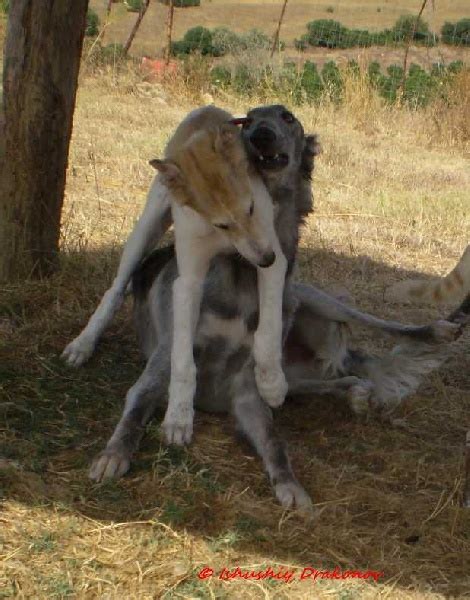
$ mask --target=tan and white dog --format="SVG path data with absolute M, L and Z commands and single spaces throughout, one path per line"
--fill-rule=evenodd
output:
M 193 401 L 196 385 L 196 370 L 193 354 L 194 334 L 198 321 L 204 281 L 212 258 L 222 252 L 231 252 L 235 248 L 238 253 L 257 268 L 260 303 L 260 319 L 254 338 L 255 375 L 260 395 L 270 406 L 275 407 L 283 403 L 287 390 L 287 384 L 282 369 L 282 302 L 287 263 L 281 249 L 275 232 L 272 200 L 262 181 L 251 172 L 238 128 L 230 122 L 231 115 L 213 105 L 193 112 L 180 124 L 167 146 L 164 160 L 155 159 L 150 162 L 160 173 L 163 184 L 170 190 L 177 262 L 179 275 L 173 286 L 173 338 L 168 408 L 163 423 L 163 429 L 168 443 L 187 444 L 192 438 L 193 415 Z

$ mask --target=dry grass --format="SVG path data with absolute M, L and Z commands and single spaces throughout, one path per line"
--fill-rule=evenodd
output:
M 376 422 L 359 423 L 339 404 L 313 398 L 300 403 L 289 403 L 277 414 L 277 423 L 289 443 L 295 471 L 322 511 L 316 523 L 306 525 L 296 515 L 284 514 L 273 499 L 260 463 L 234 441 L 229 420 L 197 414 L 194 442 L 188 450 L 162 449 L 156 418 L 130 474 L 120 482 L 94 486 L 85 477 L 90 459 L 103 446 L 121 411 L 123 396 L 142 368 L 133 335 L 127 307 L 117 318 L 90 364 L 77 372 L 66 368 L 57 357 L 67 341 L 80 330 L 112 277 L 120 248 L 142 207 L 152 174 L 147 159 L 160 154 L 171 131 L 196 100 L 193 93 L 140 85 L 136 75 L 111 72 L 83 74 L 78 97 L 64 213 L 63 268 L 53 279 L 1 290 L 0 388 L 2 413 L 0 482 L 2 488 L 0 597 L 41 598 L 334 598 L 340 600 L 384 598 L 421 600 L 470 596 L 470 513 L 460 508 L 463 440 L 470 423 L 468 413 L 470 356 L 468 334 L 452 362 L 430 378 L 400 411 L 409 428 L 388 428 Z M 469 224 L 470 158 L 468 133 L 468 81 L 461 80 L 467 99 L 448 109 L 436 105 L 421 113 L 383 106 L 367 89 L 348 87 L 346 105 L 294 108 L 307 130 L 320 133 L 324 151 L 319 158 L 314 183 L 317 211 L 305 228 L 300 251 L 300 277 L 327 287 L 338 282 L 352 290 L 360 306 L 385 316 L 421 322 L 437 314 L 437 309 L 383 305 L 381 290 L 392 281 L 419 273 L 438 274 L 448 271 L 468 242 Z M 276 583 L 200 581 L 196 574 L 203 565 L 260 568 L 267 565 L 334 567 L 383 570 L 386 576 L 378 585 L 346 581 Z M 223 104 L 237 112 L 247 107 L 227 98 Z M 365 345 L 378 344 L 358 333 Z

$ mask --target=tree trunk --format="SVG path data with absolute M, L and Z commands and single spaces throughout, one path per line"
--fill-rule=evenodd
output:
M 124 46 L 123 51 L 124 55 L 128 55 L 127 54 L 131 46 L 147 10 L 148 9 L 150 0 L 143 0 L 140 10 L 134 25 Z
M 60 221 L 81 51 L 85 28 L 88 0 L 16 0 L 10 3 L 4 61 L 4 135 L 0 143 L 0 281 L 9 281 L 50 274 L 57 265 Z

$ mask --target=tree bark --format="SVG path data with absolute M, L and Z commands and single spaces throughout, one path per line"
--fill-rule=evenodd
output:
M 10 4 L 4 60 L 3 137 L 0 141 L 0 281 L 9 281 L 50 274 L 57 266 L 61 213 L 80 59 L 85 28 L 88 0 L 16 0 Z

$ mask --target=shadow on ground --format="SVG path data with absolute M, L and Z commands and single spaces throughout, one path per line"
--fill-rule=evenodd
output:
M 162 414 L 152 423 L 130 474 L 116 484 L 92 485 L 87 478 L 88 462 L 103 446 L 119 416 L 126 391 L 144 366 L 132 333 L 129 305 L 121 311 L 90 363 L 78 371 L 65 367 L 58 356 L 67 342 L 79 332 L 106 287 L 117 260 L 114 252 L 65 256 L 62 272 L 48 282 L 34 282 L 2 291 L 0 305 L 1 454 L 3 460 L 0 478 L 3 497 L 33 507 L 46 507 L 105 523 L 154 519 L 206 540 L 215 552 L 260 553 L 273 562 L 347 568 L 371 568 L 384 571 L 387 579 L 400 588 L 439 592 L 447 597 L 467 593 L 470 588 L 470 516 L 459 506 L 462 474 L 462 445 L 466 429 L 470 429 L 467 406 L 470 393 L 468 336 L 456 358 L 424 384 L 420 393 L 405 404 L 397 415 L 407 420 L 408 428 L 394 428 L 372 421 L 364 424 L 354 420 L 345 407 L 326 398 L 290 402 L 276 414 L 276 422 L 289 444 L 295 472 L 323 511 L 315 524 L 305 527 L 296 515 L 280 523 L 281 511 L 274 501 L 260 463 L 234 440 L 230 419 L 197 414 L 194 444 L 187 450 L 162 448 L 158 428 Z M 421 323 L 437 315 L 437 309 L 383 305 L 381 292 L 389 282 L 425 274 L 404 271 L 361 257 L 353 257 L 303 248 L 299 256 L 301 278 L 327 287 L 338 282 L 351 290 L 359 306 L 383 316 Z M 379 337 L 369 338 L 357 331 L 358 343 L 380 348 Z

